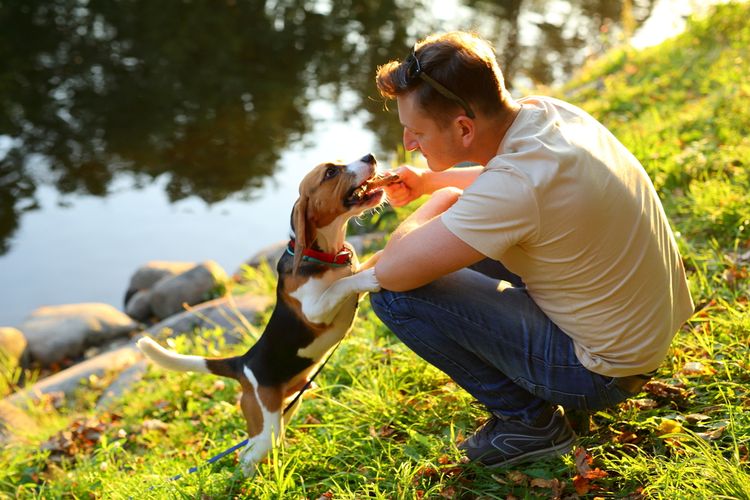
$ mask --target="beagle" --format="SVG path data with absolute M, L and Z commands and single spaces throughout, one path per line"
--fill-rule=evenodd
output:
M 277 302 L 267 325 L 259 340 L 243 355 L 229 358 L 207 358 L 179 354 L 165 349 L 149 338 L 143 336 L 137 344 L 146 356 L 159 365 L 173 370 L 211 373 L 236 379 L 241 387 L 240 407 L 247 423 L 248 443 L 241 453 L 240 460 L 245 475 L 253 474 L 255 465 L 264 458 L 283 433 L 283 427 L 298 406 L 298 400 L 285 415 L 284 408 L 308 382 L 308 378 L 351 328 L 361 292 L 377 292 L 380 288 L 373 270 L 374 258 L 361 266 L 351 245 L 345 242 L 347 220 L 379 205 L 384 199 L 383 186 L 398 181 L 396 175 L 376 175 L 376 161 L 372 154 L 350 164 L 326 163 L 317 166 L 303 178 L 291 217 L 292 233 L 288 248 L 278 262 Z

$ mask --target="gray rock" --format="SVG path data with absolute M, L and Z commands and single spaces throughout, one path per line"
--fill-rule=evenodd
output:
M 42 380 L 30 387 L 9 396 L 4 401 L 22 408 L 26 404 L 39 400 L 40 395 L 58 392 L 70 395 L 79 387 L 81 381 L 87 380 L 92 374 L 100 377 L 109 372 L 119 372 L 131 366 L 144 357 L 132 341 L 129 344 L 118 349 L 104 353 L 55 374 Z
M 15 328 L 9 327 L 0 327 L 0 350 L 4 356 L 7 356 L 8 360 L 16 365 L 22 364 L 22 362 L 27 346 L 27 341 L 22 332 Z
M 150 302 L 152 311 L 158 318 L 163 319 L 184 310 L 183 304 L 194 305 L 205 301 L 207 296 L 228 281 L 225 271 L 214 261 L 206 261 L 179 275 L 163 279 L 156 283 L 152 289 Z
M 191 269 L 197 265 L 193 262 L 150 261 L 135 271 L 129 283 L 128 290 L 136 291 L 150 288 L 163 278 L 176 276 Z
M 34 311 L 19 328 L 25 333 L 31 358 L 45 365 L 59 361 L 69 356 L 78 356 L 90 345 L 97 345 L 119 336 L 123 336 L 135 331 L 139 325 L 125 314 L 108 304 L 96 303 L 85 303 L 43 307 Z
M 152 318 L 154 313 L 151 308 L 151 298 L 152 294 L 151 290 L 143 289 L 135 292 L 126 302 L 125 311 L 130 317 L 142 322 L 146 322 Z

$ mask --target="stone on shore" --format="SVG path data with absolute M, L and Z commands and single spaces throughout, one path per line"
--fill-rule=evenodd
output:
M 196 264 L 192 262 L 151 261 L 136 270 L 131 278 L 126 295 L 125 303 L 129 302 L 128 298 L 138 291 L 152 288 L 156 283 L 164 278 L 176 276 L 193 268 Z
M 21 331 L 15 328 L 9 327 L 0 327 L 0 352 L 11 364 L 15 366 L 23 364 L 23 360 L 27 347 L 27 340 Z
M 88 346 L 101 344 L 116 337 L 128 335 L 139 328 L 138 323 L 109 304 L 97 303 L 82 303 L 65 305 L 41 307 L 32 312 L 19 328 L 24 334 L 28 343 L 28 349 L 32 359 L 46 366 L 62 360 L 67 357 L 76 357 L 82 354 Z
M 156 283 L 151 290 L 150 303 L 152 311 L 157 318 L 162 319 L 184 311 L 183 303 L 191 306 L 204 302 L 224 286 L 228 280 L 226 273 L 220 265 L 214 261 L 208 260 L 176 276 L 165 278 Z

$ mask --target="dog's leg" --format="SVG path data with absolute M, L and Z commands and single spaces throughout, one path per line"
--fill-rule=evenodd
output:
M 247 423 L 248 437 L 248 443 L 240 454 L 240 461 L 243 472 L 247 478 L 255 473 L 255 468 L 267 455 L 274 445 L 276 440 L 281 438 L 283 431 L 283 424 L 281 420 L 281 414 L 280 403 L 282 396 L 280 389 L 264 387 L 260 388 L 252 372 L 247 367 L 244 371 L 244 377 L 240 377 L 242 392 L 240 406 Z
M 330 324 L 338 313 L 341 307 L 351 296 L 365 292 L 376 292 L 380 290 L 380 286 L 374 274 L 374 269 L 369 268 L 350 276 L 334 281 L 321 295 L 305 297 L 301 304 L 302 312 L 308 320 L 314 323 Z

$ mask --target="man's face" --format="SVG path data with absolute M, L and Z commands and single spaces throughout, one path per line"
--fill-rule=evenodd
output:
M 417 102 L 413 91 L 408 94 L 397 97 L 399 119 L 404 129 L 403 136 L 403 142 L 406 149 L 410 151 L 419 150 L 427 161 L 429 168 L 434 171 L 443 171 L 465 160 L 462 156 L 465 152 L 460 140 L 460 134 L 457 134 L 455 128 L 452 123 L 444 127 L 439 126 L 432 117 L 423 111 Z

